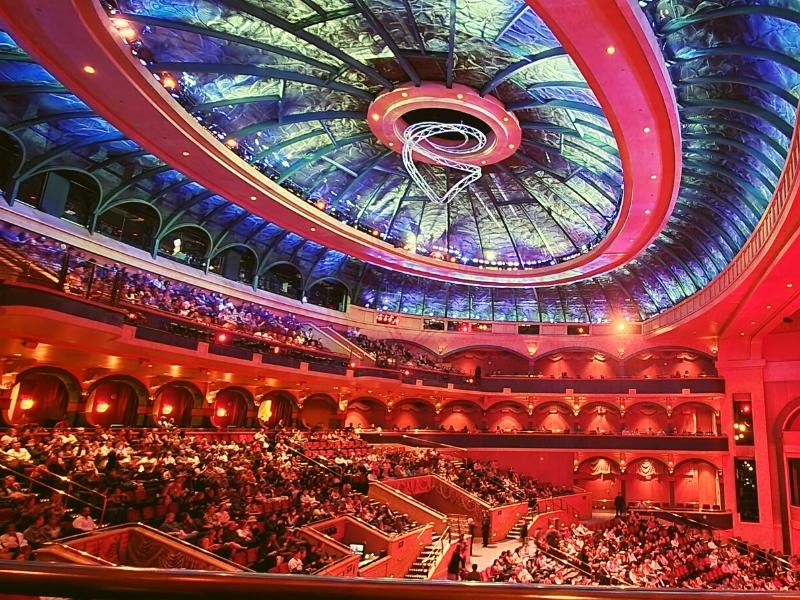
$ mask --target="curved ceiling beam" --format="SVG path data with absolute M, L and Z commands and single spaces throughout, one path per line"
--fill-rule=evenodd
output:
M 624 195 L 619 214 L 606 239 L 589 252 L 563 263 L 524 270 L 495 270 L 442 261 L 403 250 L 336 220 L 279 186 L 237 156 L 188 114 L 130 53 L 99 4 L 80 0 L 29 0 L 24 3 L 0 4 L 0 21 L 22 47 L 95 110 L 133 140 L 202 185 L 252 212 L 315 242 L 370 263 L 442 281 L 502 286 L 545 285 L 575 281 L 612 270 L 640 253 L 661 230 L 674 205 L 680 174 L 680 129 L 672 87 L 650 27 L 634 0 L 528 0 L 570 55 L 596 95 L 618 143 L 624 178 Z M 278 18 L 240 0 L 224 0 L 227 5 L 270 22 Z M 386 87 L 388 82 L 382 81 L 362 65 L 345 62 Z M 207 68 L 240 71 L 240 65 L 212 65 Z M 331 47 L 324 50 L 341 61 L 340 50 Z M 295 29 L 291 33 L 304 40 L 305 31 Z M 158 66 L 192 69 L 188 64 Z M 95 68 L 91 76 L 83 70 L 87 64 Z M 610 45 L 616 49 L 613 55 L 605 51 Z

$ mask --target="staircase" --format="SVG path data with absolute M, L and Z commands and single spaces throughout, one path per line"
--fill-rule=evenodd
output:
M 432 569 L 435 567 L 438 561 L 443 554 L 444 543 L 443 536 L 433 532 L 431 544 L 424 547 L 404 577 L 404 579 L 415 580 L 426 580 L 430 577 Z
M 507 534 L 506 539 L 518 540 L 520 537 L 523 524 L 527 520 L 530 524 L 539 513 L 533 509 L 529 509 L 527 513 L 521 518 Z
M 314 324 L 309 324 L 320 340 L 327 349 L 337 353 L 351 356 L 359 360 L 363 365 L 374 366 L 375 362 L 375 357 L 337 331 L 332 327 L 321 327 Z

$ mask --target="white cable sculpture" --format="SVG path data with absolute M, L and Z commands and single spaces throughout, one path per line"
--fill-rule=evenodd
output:
M 456 157 L 478 152 L 486 146 L 486 136 L 478 128 L 458 123 L 421 122 L 409 126 L 403 133 L 404 144 L 402 152 L 403 163 L 411 178 L 430 200 L 442 204 L 447 204 L 472 183 L 481 177 L 482 171 L 479 166 L 463 163 Z M 466 172 L 465 176 L 446 192 L 443 196 L 439 196 L 430 184 L 426 181 L 414 162 L 413 157 L 414 152 L 427 158 L 434 164 L 451 168 Z M 435 141 L 437 135 L 456 133 L 462 136 L 462 141 L 453 143 L 443 143 Z

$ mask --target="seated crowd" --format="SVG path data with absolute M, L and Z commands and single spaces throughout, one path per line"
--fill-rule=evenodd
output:
M 78 518 L 73 518 L 62 493 L 49 494 L 48 484 L 57 487 L 59 476 L 67 476 L 73 481 L 108 495 L 108 505 L 104 521 L 109 524 L 146 520 L 164 531 L 227 558 L 240 550 L 258 548 L 250 567 L 260 571 L 311 572 L 330 562 L 331 557 L 298 537 L 297 528 L 337 516 L 350 515 L 391 536 L 416 527 L 408 517 L 366 497 L 367 477 L 360 461 L 338 472 L 305 460 L 302 455 L 288 450 L 285 434 L 258 434 L 248 442 L 209 442 L 207 438 L 195 438 L 178 431 L 119 429 L 86 431 L 56 430 L 41 433 L 29 428 L 22 431 L 8 430 L 0 444 L 0 460 L 18 471 L 25 471 L 34 483 L 26 489 L 20 479 L 8 475 L 0 492 L 0 507 L 7 509 L 11 531 L 20 533 L 17 546 L 0 540 L 0 551 L 21 558 L 43 543 L 83 529 Z M 83 516 L 91 517 L 91 510 L 85 507 Z M 70 494 L 80 495 L 74 487 Z
M 594 531 L 581 524 L 539 530 L 514 551 L 507 550 L 481 573 L 482 580 L 498 582 L 583 585 L 610 585 L 655 588 L 724 589 L 739 590 L 800 590 L 795 558 L 790 562 L 730 542 L 726 543 L 697 528 L 660 522 L 654 518 L 630 514 Z
M 214 292 L 152 274 L 122 267 L 118 264 L 104 263 L 98 258 L 68 247 L 45 236 L 37 236 L 11 226 L 2 226 L 0 230 L 0 243 L 24 253 L 26 261 L 39 267 L 57 281 L 63 276 L 63 288 L 66 292 L 85 296 L 90 285 L 88 298 L 107 303 L 115 296 L 119 302 L 145 309 L 168 313 L 205 326 L 213 326 L 279 343 L 321 350 L 322 345 L 312 334 L 309 328 L 298 321 L 294 315 L 277 315 L 262 305 L 236 300 Z M 66 273 L 62 273 L 66 256 L 68 266 Z
M 440 362 L 421 352 L 413 352 L 402 344 L 385 340 L 372 339 L 355 328 L 348 328 L 344 333 L 345 337 L 366 351 L 375 355 L 376 364 L 383 367 L 394 368 L 416 368 L 446 372 L 461 373 L 457 370 L 453 370 L 451 366 Z

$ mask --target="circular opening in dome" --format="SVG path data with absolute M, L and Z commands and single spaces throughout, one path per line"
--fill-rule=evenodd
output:
M 462 124 L 473 127 L 488 136 L 492 131 L 491 127 L 479 118 L 464 112 L 443 108 L 420 108 L 408 112 L 403 115 L 403 119 L 407 125 L 412 125 L 423 122 L 450 123 L 455 123 Z M 457 142 L 463 139 L 461 135 L 455 132 L 438 135 L 436 139 Z

